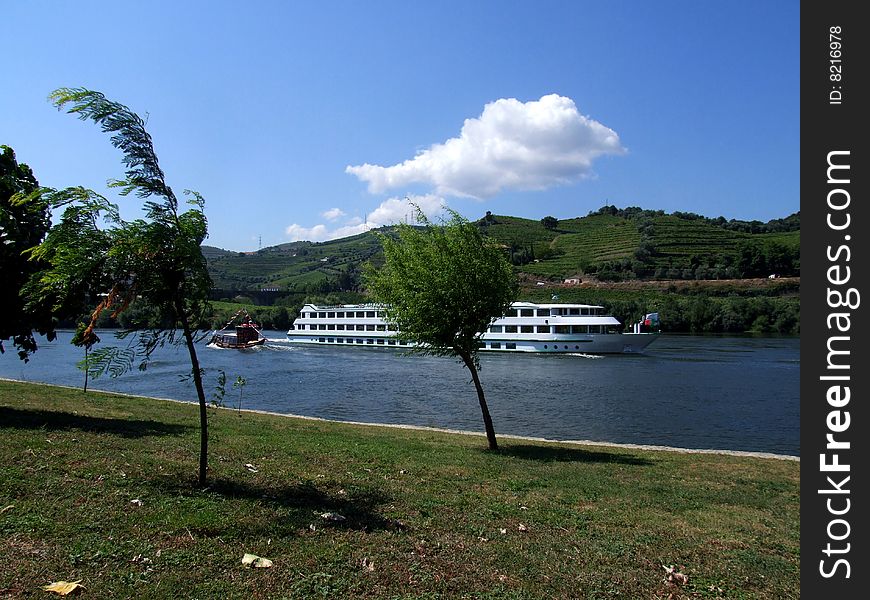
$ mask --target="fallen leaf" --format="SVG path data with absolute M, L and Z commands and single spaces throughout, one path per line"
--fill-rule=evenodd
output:
M 5 507 L 1 509 L 0 510 L 0 514 L 2 514 L 14 508 L 14 505 L 9 505 Z
M 260 568 L 267 568 L 272 567 L 273 563 L 271 560 L 248 553 L 246 553 L 242 559 L 242 564 L 249 567 Z
M 142 500 L 137 498 L 130 501 L 130 504 L 139 507 L 143 506 L 143 502 Z
M 363 569 L 367 571 L 372 572 L 374 571 L 374 561 L 373 561 L 367 557 L 362 559 L 362 565 Z
M 74 582 L 58 581 L 42 587 L 42 590 L 56 593 L 59 595 L 65 596 L 76 591 L 77 589 L 85 587 L 80 585 L 80 580 Z
M 249 463 L 248 463 L 244 465 L 247 470 L 253 473 L 257 473 L 259 470 L 253 464 Z
M 527 526 L 523 525 L 525 524 L 520 523 L 518 526 L 518 530 L 524 532 L 528 530 Z
M 500 531 L 501 534 L 505 534 L 507 533 L 507 529 L 505 528 L 501 528 Z
M 324 520 L 334 522 L 342 522 L 346 521 L 346 517 L 337 513 L 333 512 L 328 512 L 320 514 L 320 515 Z
M 687 584 L 689 579 L 688 576 L 681 572 L 673 565 L 669 566 L 662 565 L 662 567 L 665 571 L 667 575 L 664 581 L 669 585 L 683 585 Z

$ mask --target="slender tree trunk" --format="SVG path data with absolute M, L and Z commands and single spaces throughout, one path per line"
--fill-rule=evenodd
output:
M 471 355 L 463 352 L 460 356 L 469 370 L 476 388 L 479 403 L 482 413 L 488 444 L 489 450 L 498 450 L 497 442 L 491 416 L 488 409 L 483 390 L 474 361 L 472 359 Z
M 87 393 L 89 378 L 89 346 L 86 344 L 84 347 L 85 358 L 84 381 L 83 392 Z
M 207 481 L 208 430 L 207 413 L 207 407 L 200 368 L 191 329 L 181 300 L 176 300 L 176 308 L 182 327 L 190 357 L 194 382 L 198 396 L 200 419 L 200 446 L 199 469 L 199 485 L 205 488 Z

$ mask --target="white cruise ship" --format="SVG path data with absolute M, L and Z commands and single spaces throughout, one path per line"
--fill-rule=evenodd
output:
M 481 337 L 480 351 L 599 354 L 604 353 L 640 353 L 658 336 L 658 314 L 647 314 L 642 321 L 634 325 L 632 333 L 623 333 L 621 323 L 615 318 L 606 314 L 602 306 L 579 304 L 540 304 L 515 301 L 505 316 L 494 320 Z M 289 341 L 301 344 L 376 347 L 409 347 L 413 344 L 403 340 L 395 326 L 385 322 L 383 307 L 371 304 L 328 306 L 305 304 L 287 334 Z

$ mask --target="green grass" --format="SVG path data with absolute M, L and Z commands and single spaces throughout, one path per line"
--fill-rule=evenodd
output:
M 499 453 L 486 452 L 484 438 L 436 432 L 359 426 L 211 409 L 210 486 L 203 491 L 194 487 L 198 438 L 196 406 L 0 380 L 0 597 L 45 597 L 39 587 L 55 580 L 82 581 L 85 597 L 214 598 L 799 598 L 799 463 L 785 460 L 543 443 L 503 438 Z M 687 586 L 667 587 L 662 565 L 675 565 L 690 577 Z M 247 569 L 240 562 L 246 552 L 274 560 L 271 569 Z M 330 511 L 347 520 L 333 523 L 319 516 Z

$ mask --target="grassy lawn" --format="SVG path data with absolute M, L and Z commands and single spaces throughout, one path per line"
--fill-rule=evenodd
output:
M 201 491 L 195 487 L 198 445 L 197 412 L 192 405 L 0 381 L 0 597 L 49 597 L 40 587 L 56 580 L 82 581 L 81 597 L 204 598 L 757 598 L 799 598 L 799 462 L 775 459 L 550 444 L 502 438 L 499 453 L 488 452 L 483 437 L 377 427 L 367 427 L 215 409 L 210 414 L 210 487 Z M 273 560 L 272 568 L 248 569 L 240 563 L 245 552 Z M 689 578 L 687 584 L 667 585 L 663 566 L 674 566 Z

